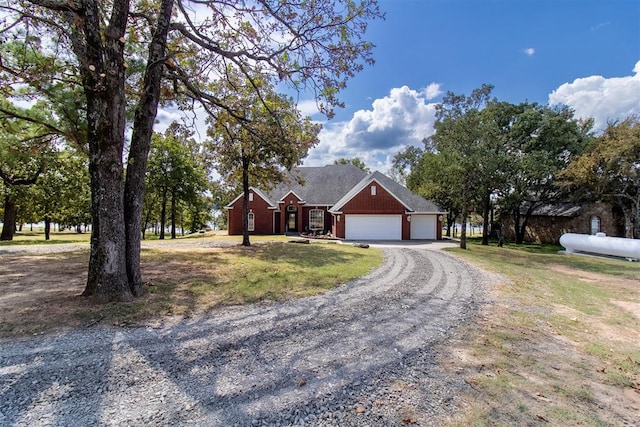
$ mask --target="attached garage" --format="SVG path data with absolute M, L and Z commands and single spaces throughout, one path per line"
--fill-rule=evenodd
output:
M 402 215 L 360 215 L 352 214 L 350 215 L 345 215 L 345 238 L 348 240 L 402 240 Z
M 437 237 L 437 231 L 436 227 L 437 221 L 436 215 L 419 215 L 415 214 L 411 216 L 411 239 L 431 239 L 435 240 Z

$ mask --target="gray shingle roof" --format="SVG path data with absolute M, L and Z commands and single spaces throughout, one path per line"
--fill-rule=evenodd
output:
M 394 181 L 385 175 L 376 171 L 372 175 L 372 179 L 374 179 L 380 183 L 402 201 L 412 212 L 421 212 L 425 213 L 444 212 L 441 208 L 431 201 L 424 198 L 410 191 L 410 190 Z
M 565 203 L 547 204 L 536 207 L 531 214 L 533 216 L 560 217 L 575 217 L 579 216 L 583 208 L 582 204 L 578 204 L 566 202 Z M 527 211 L 523 208 L 522 212 L 523 214 Z
M 366 173 L 357 167 L 352 165 L 329 165 L 322 167 L 299 167 L 290 174 L 289 182 L 285 182 L 280 184 L 270 191 L 266 192 L 267 195 L 275 204 L 290 192 L 292 191 L 310 205 L 326 205 L 331 206 L 337 202 L 341 197 L 352 189 L 362 178 L 366 176 Z M 303 179 L 303 186 L 297 182 L 296 175 Z
M 274 208 L 278 206 L 278 201 L 282 200 L 288 193 L 293 192 L 309 205 L 319 205 L 332 207 L 332 211 L 338 210 L 369 183 L 374 180 L 394 195 L 410 212 L 425 213 L 439 213 L 444 211 L 432 202 L 412 192 L 378 171 L 368 174 L 354 165 L 328 165 L 321 167 L 300 167 L 291 172 L 287 181 L 279 184 L 269 191 L 260 192 L 260 197 L 264 195 Z

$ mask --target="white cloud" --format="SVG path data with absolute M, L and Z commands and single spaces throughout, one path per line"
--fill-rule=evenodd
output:
M 439 83 L 431 83 L 424 89 L 424 93 L 427 100 L 431 100 L 442 94 L 442 91 Z
M 307 100 L 303 101 L 299 101 L 297 104 L 297 109 L 301 112 L 303 116 L 312 116 L 319 113 L 319 110 L 317 104 L 315 100 Z
M 427 102 L 440 93 L 439 85 L 433 83 L 421 91 L 413 90 L 406 86 L 392 89 L 388 96 L 374 100 L 371 109 L 356 111 L 350 121 L 325 124 L 321 132 L 319 145 L 311 151 L 305 162 L 306 166 L 331 164 L 335 160 L 342 157 L 347 158 L 360 157 L 369 168 L 385 172 L 390 168 L 393 156 L 409 145 L 421 146 L 423 138 L 434 134 L 433 125 L 435 121 L 435 103 Z
M 573 108 L 577 117 L 585 118 L 593 117 L 595 121 L 594 130 L 601 131 L 606 127 L 608 121 L 621 120 L 632 114 L 640 114 L 640 61 L 638 61 L 633 68 L 634 75 L 622 77 L 605 78 L 597 75 L 576 79 L 570 83 L 564 83 L 549 95 L 549 105 L 564 104 Z
M 533 56 L 535 53 L 536 52 L 535 49 L 530 47 L 531 48 L 528 48 L 524 49 L 524 53 L 529 56 Z

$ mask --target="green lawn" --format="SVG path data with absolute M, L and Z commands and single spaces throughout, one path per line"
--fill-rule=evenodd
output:
M 22 245 L 43 244 L 81 243 L 88 243 L 90 240 L 91 232 L 81 233 L 77 233 L 74 231 L 52 232 L 50 234 L 50 240 L 45 240 L 45 233 L 39 228 L 34 228 L 34 231 L 24 230 L 25 231 L 15 233 L 12 241 L 0 241 L 0 246 Z

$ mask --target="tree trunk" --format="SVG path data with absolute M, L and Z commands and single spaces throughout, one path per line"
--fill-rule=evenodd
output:
M 461 218 L 461 222 L 460 243 L 460 248 L 463 249 L 467 249 L 466 240 L 467 240 L 466 231 L 467 215 L 467 211 L 465 207 L 462 208 Z
M 176 196 L 175 191 L 172 191 L 171 198 L 171 239 L 176 239 Z
M 621 205 L 624 217 L 625 225 L 625 238 L 633 239 L 634 237 L 634 230 L 633 215 L 631 209 L 623 205 Z
M 9 194 L 5 194 L 4 205 L 3 228 L 0 236 L 0 240 L 5 241 L 12 241 L 15 233 L 15 224 L 17 211 L 15 202 L 11 198 Z
M 640 238 L 640 194 L 638 194 L 636 198 L 635 208 L 634 219 L 635 229 L 634 238 Z
M 455 223 L 456 215 L 454 215 L 450 212 L 448 213 L 447 214 L 447 222 L 446 235 L 447 237 L 451 237 L 451 233 L 452 227 Z
M 127 166 L 125 189 L 124 209 L 126 237 L 126 266 L 129 285 L 134 296 L 142 295 L 142 278 L 140 270 L 140 239 L 144 236 L 142 228 L 142 215 L 145 187 L 145 174 L 151 138 L 160 96 L 160 90 L 168 32 L 174 0 L 162 0 L 155 31 L 150 45 L 143 86 L 143 92 L 135 113 L 133 131 Z
M 464 179 L 462 191 L 462 198 L 461 221 L 460 246 L 461 249 L 467 249 L 466 240 L 466 229 L 467 217 L 468 213 L 466 203 L 467 205 L 467 198 L 469 187 L 468 176 L 465 176 Z
M 45 235 L 45 239 L 46 241 L 50 240 L 51 219 L 51 218 L 47 216 L 46 216 L 44 220 L 45 225 L 44 229 Z
M 167 191 L 163 189 L 161 200 L 161 207 L 160 230 L 160 234 L 159 239 L 161 240 L 165 240 L 166 215 L 167 193 Z
M 120 41 L 124 37 L 130 5 L 127 0 L 115 0 L 108 27 L 102 32 L 98 1 L 83 1 L 82 29 L 87 46 L 74 43 L 74 50 L 81 60 L 84 90 L 87 101 L 87 120 L 89 151 L 89 168 L 92 198 L 92 223 L 91 246 L 87 284 L 83 295 L 93 297 L 99 302 L 132 300 L 133 296 L 127 282 L 125 250 L 123 171 L 122 160 L 126 114 L 126 105 L 124 85 L 125 77 L 124 44 Z
M 524 242 L 524 238 L 526 230 L 526 214 L 523 219 L 523 217 L 519 210 L 516 212 L 514 212 L 514 222 L 515 230 L 516 244 L 521 244 Z
M 249 163 L 247 158 L 243 154 L 242 159 L 242 175 L 243 197 L 242 213 L 243 221 L 243 235 L 242 246 L 250 246 L 249 232 L 248 227 L 248 209 L 249 187 L 249 182 L 248 171 Z
M 483 224 L 482 241 L 482 245 L 488 245 L 489 231 L 490 216 L 491 210 L 491 205 L 490 194 L 488 191 L 484 198 L 483 209 Z

